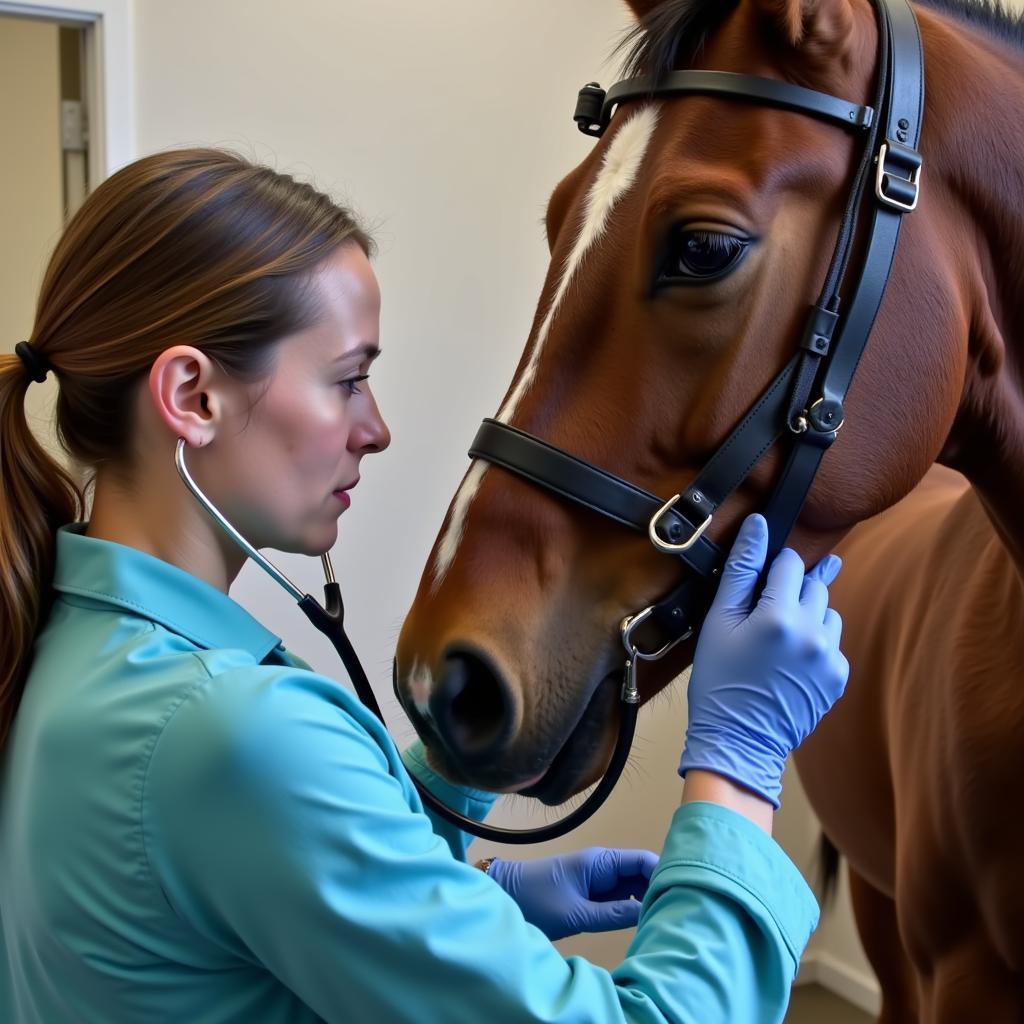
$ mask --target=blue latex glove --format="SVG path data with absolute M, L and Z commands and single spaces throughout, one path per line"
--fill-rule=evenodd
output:
M 688 693 L 689 723 L 679 773 L 701 768 L 723 775 L 765 797 L 778 809 L 785 758 L 814 728 L 843 692 L 850 668 L 839 648 L 842 623 L 837 611 L 828 608 L 828 587 L 838 574 L 842 561 L 835 555 L 826 556 L 806 577 L 800 557 L 792 549 L 783 549 L 770 567 L 764 589 L 755 606 L 754 595 L 765 563 L 768 538 L 767 522 L 758 514 L 745 519 L 723 570 L 721 583 L 698 639 Z
M 639 918 L 641 903 L 658 858 L 654 853 L 643 850 L 608 849 L 595 847 L 560 856 L 521 861 L 494 859 L 486 872 L 517 902 L 527 921 L 541 929 L 552 941 L 582 932 L 600 932 L 635 926 Z

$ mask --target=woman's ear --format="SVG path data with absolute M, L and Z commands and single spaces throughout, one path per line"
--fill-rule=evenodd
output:
M 176 345 L 162 352 L 151 367 L 148 380 L 150 396 L 161 420 L 175 437 L 184 437 L 191 446 L 198 446 L 211 440 L 219 417 L 220 396 L 214 387 L 215 369 L 212 362 L 205 353 L 190 346 Z
M 778 39 L 787 46 L 801 50 L 813 59 L 821 60 L 839 57 L 847 48 L 853 28 L 853 13 L 851 0 L 753 0 L 754 6 L 760 11 L 763 22 L 771 28 Z

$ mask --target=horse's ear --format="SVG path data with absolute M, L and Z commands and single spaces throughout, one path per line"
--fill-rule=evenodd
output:
M 851 0 L 754 0 L 755 6 L 760 9 L 764 21 L 772 27 L 780 41 L 787 45 L 801 50 L 816 58 L 828 58 L 838 56 L 845 48 L 853 27 L 853 13 Z
M 640 21 L 658 7 L 668 0 L 626 0 L 626 3 Z

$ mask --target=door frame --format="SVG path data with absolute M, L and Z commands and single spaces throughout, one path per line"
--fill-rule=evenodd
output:
M 39 0 L 0 0 L 0 14 L 74 24 L 85 29 L 86 99 L 89 122 L 89 179 L 90 189 L 136 157 L 135 120 L 134 47 L 132 0 L 60 0 L 56 3 Z

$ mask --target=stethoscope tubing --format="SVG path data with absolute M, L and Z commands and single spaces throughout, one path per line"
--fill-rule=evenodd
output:
M 290 594 L 311 623 L 331 641 L 347 672 L 360 702 L 377 717 L 386 730 L 387 726 L 372 687 L 344 627 L 344 604 L 328 553 L 321 556 L 326 578 L 324 605 L 304 592 L 284 573 L 251 545 L 227 519 L 196 483 L 189 472 L 184 458 L 185 440 L 179 437 L 176 445 L 175 460 L 176 469 L 187 488 L 218 525 L 248 556 Z M 565 835 L 590 818 L 605 801 L 618 781 L 629 755 L 634 735 L 639 702 L 635 688 L 628 685 L 636 679 L 627 662 L 627 682 L 623 689 L 618 737 L 607 770 L 600 781 L 580 805 L 562 819 L 533 829 L 511 829 L 490 825 L 459 813 L 441 801 L 415 776 L 410 775 L 423 805 L 442 819 L 475 837 L 507 844 L 522 845 L 544 842 Z

